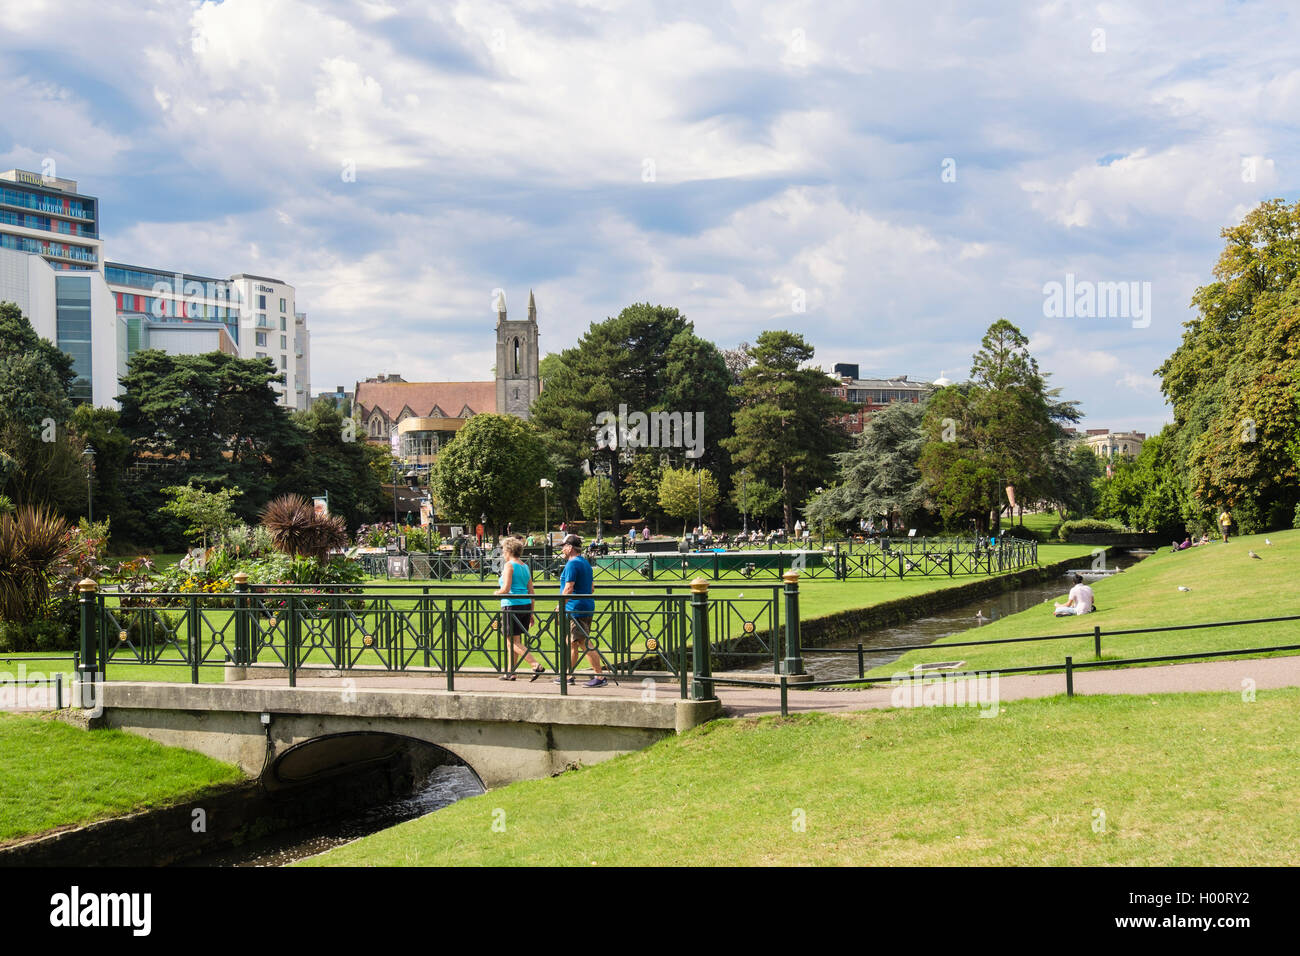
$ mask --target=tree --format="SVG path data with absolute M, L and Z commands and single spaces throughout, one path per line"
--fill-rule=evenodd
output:
M 782 502 L 781 490 L 760 479 L 751 477 L 747 470 L 734 476 L 730 498 L 737 512 L 750 518 L 752 524 L 757 524 L 779 510 Z
M 575 347 L 542 360 L 547 385 L 533 406 L 532 419 L 562 464 L 557 491 L 578 488 L 582 461 L 606 465 L 614 492 L 614 519 L 620 519 L 628 483 L 641 486 L 630 495 L 640 511 L 652 494 L 647 480 L 656 468 L 641 458 L 661 455 L 661 447 L 633 447 L 626 433 L 617 428 L 613 443 L 598 438 L 598 416 L 664 411 L 693 416 L 702 412 L 705 424 L 703 455 L 698 461 L 716 468 L 726 463 L 720 441 L 730 429 L 729 380 L 724 359 L 712 344 L 695 336 L 692 324 L 674 308 L 641 303 L 625 307 L 618 316 L 592 325 Z
M 577 500 L 579 509 L 584 518 L 590 521 L 595 521 L 599 518 L 607 521 L 612 519 L 613 489 L 607 477 L 593 475 L 584 480 L 579 490 Z
M 718 486 L 713 474 L 705 469 L 680 468 L 665 470 L 660 486 L 659 497 L 660 504 L 666 514 L 683 519 L 683 535 L 690 518 L 709 513 L 720 497 Z
M 1178 465 L 1169 456 L 1169 438 L 1173 426 L 1167 426 L 1161 433 L 1148 439 L 1136 459 L 1127 456 L 1110 462 L 1110 477 L 1096 478 L 1097 512 L 1101 517 L 1118 519 L 1126 526 L 1140 530 L 1180 536 L 1183 530 L 1213 528 L 1213 523 L 1197 516 L 1194 508 L 1188 508 L 1188 485 Z
M 781 489 L 785 527 L 793 527 L 794 502 L 802 499 L 813 486 L 828 483 L 835 469 L 832 455 L 847 446 L 847 435 L 832 421 L 853 408 L 827 391 L 838 383 L 818 369 L 804 367 L 815 351 L 801 336 L 785 331 L 768 331 L 761 333 L 751 351 L 753 362 L 741 375 L 741 384 L 731 389 L 738 406 L 733 417 L 734 435 L 721 442 L 735 461 Z
M 973 519 L 978 529 L 998 528 L 1008 486 L 1014 486 L 1019 501 L 1055 499 L 1061 470 L 1053 465 L 1054 450 L 1065 437 L 1064 423 L 1079 420 L 1077 403 L 1060 400 L 1058 390 L 1050 390 L 1028 350 L 1026 337 L 1005 318 L 990 325 L 973 360 L 970 382 L 943 388 L 931 397 L 923 422 L 927 440 L 918 463 L 946 524 L 952 527 Z
M 392 458 L 386 449 L 367 442 L 329 398 L 317 399 L 309 411 L 293 413 L 291 420 L 304 439 L 301 453 L 290 463 L 286 473 L 276 486 L 279 493 L 313 495 L 328 493 L 331 514 L 341 516 L 349 528 L 376 520 L 391 509 L 391 502 L 384 493 L 375 463 L 386 465 Z M 384 481 L 391 480 L 392 472 L 390 467 L 384 474 Z
M 206 549 L 209 533 L 218 537 L 236 521 L 232 505 L 233 500 L 243 494 L 239 488 L 227 486 L 214 492 L 207 491 L 191 482 L 183 486 L 170 486 L 162 490 L 171 500 L 160 509 L 184 522 L 187 526 L 185 532 L 187 536 L 202 539 Z
M 85 498 L 85 478 L 81 463 L 82 445 L 72 440 L 68 426 L 74 408 L 68 392 L 73 376 L 71 358 L 37 335 L 29 321 L 14 303 L 0 303 L 0 394 L 5 398 L 0 404 L 0 492 L 9 496 L 18 505 L 47 504 L 64 511 L 79 509 Z
M 1300 202 L 1288 206 L 1282 199 L 1263 202 L 1234 226 L 1220 231 L 1227 243 L 1212 272 L 1216 280 L 1198 289 L 1192 298 L 1199 315 L 1186 324 L 1181 344 L 1158 370 L 1163 390 L 1175 413 L 1160 454 L 1186 477 L 1189 492 L 1180 509 L 1185 520 L 1206 523 L 1222 508 L 1230 509 L 1245 531 L 1289 525 L 1300 496 L 1300 249 Z
M 508 522 L 536 521 L 542 510 L 541 478 L 550 476 L 546 447 L 530 425 L 512 416 L 480 413 L 469 419 L 452 440 L 442 448 L 433 469 L 431 479 L 432 492 L 447 517 L 473 526 L 482 514 L 487 516 L 489 527 L 501 528 Z
M 835 456 L 839 471 L 839 482 L 818 498 L 817 517 L 835 523 L 849 523 L 864 519 L 874 520 L 883 515 L 900 522 L 909 523 L 914 515 L 922 510 L 927 498 L 927 491 L 918 464 L 925 438 L 922 426 L 926 402 L 893 402 L 873 415 L 858 438 L 855 449 Z
M 195 355 L 173 355 L 147 349 L 136 354 L 122 383 L 120 429 L 131 439 L 135 455 L 173 462 L 201 484 L 215 486 L 235 482 L 247 493 L 239 509 L 244 520 L 252 520 L 271 495 L 289 463 L 303 459 L 305 443 L 301 432 L 293 427 L 270 384 L 282 378 L 268 359 L 240 359 L 218 352 Z

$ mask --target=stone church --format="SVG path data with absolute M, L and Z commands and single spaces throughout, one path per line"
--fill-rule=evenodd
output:
M 382 375 L 355 384 L 354 412 L 369 442 L 389 444 L 396 456 L 413 466 L 428 466 L 441 448 L 475 413 L 502 413 L 528 420 L 532 403 L 540 392 L 537 312 L 534 297 L 530 289 L 526 319 L 508 319 L 504 293 L 499 293 L 496 303 L 496 381 L 444 382 L 407 382 L 398 375 Z

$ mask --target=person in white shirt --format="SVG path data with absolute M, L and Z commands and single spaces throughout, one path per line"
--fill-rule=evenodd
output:
M 1080 615 L 1092 612 L 1094 608 L 1094 594 L 1090 586 L 1083 584 L 1082 575 L 1074 574 L 1074 584 L 1069 593 L 1067 604 L 1054 604 L 1054 616 L 1061 616 Z

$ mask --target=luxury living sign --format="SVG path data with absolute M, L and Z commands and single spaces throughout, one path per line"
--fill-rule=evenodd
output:
M 627 404 L 620 404 L 617 412 L 603 411 L 596 414 L 596 447 L 614 450 L 621 448 L 683 448 L 688 459 L 698 459 L 703 455 L 704 413 L 658 411 L 649 413 L 638 411 L 629 412 Z

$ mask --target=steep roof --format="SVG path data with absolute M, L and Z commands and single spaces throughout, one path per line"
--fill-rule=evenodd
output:
M 429 417 L 436 406 L 445 409 L 462 409 L 466 406 L 475 413 L 496 413 L 496 381 L 477 382 L 356 382 L 355 404 L 365 409 L 367 414 L 375 407 L 379 407 L 390 420 L 396 420 L 404 408 L 408 408 L 418 417 Z

